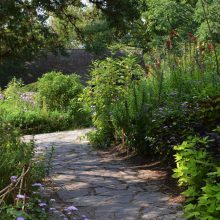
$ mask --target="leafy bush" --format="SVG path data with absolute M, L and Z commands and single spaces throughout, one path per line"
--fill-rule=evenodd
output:
M 178 178 L 178 183 L 182 186 L 191 186 L 194 190 L 198 191 L 201 187 L 202 182 L 201 182 L 205 177 L 210 167 L 211 158 L 208 154 L 206 150 L 208 142 L 207 136 L 206 138 L 202 138 L 194 137 L 196 138 L 192 138 L 188 141 L 185 141 L 180 145 L 174 147 L 175 150 L 179 152 L 175 154 L 175 160 L 177 164 L 177 168 L 175 170 L 174 168 L 175 175 L 174 173 L 173 177 Z M 193 194 L 188 194 L 192 197 L 193 197 Z
M 143 76 L 144 72 L 134 57 L 124 57 L 115 59 L 111 58 L 107 58 L 106 60 L 94 62 L 93 67 L 91 71 L 91 80 L 88 82 L 89 86 L 85 89 L 83 98 L 90 108 L 93 115 L 93 123 L 98 131 L 93 134 L 92 140 L 96 142 L 95 145 L 102 145 L 102 143 L 106 146 L 110 145 L 113 138 L 114 131 L 112 122 L 111 117 L 112 112 L 111 108 L 125 96 L 126 96 L 129 85 L 135 80 L 139 80 Z M 95 133 L 99 136 L 96 138 L 94 137 Z
M 2 124 L 2 122 L 1 121 L 0 130 L 1 128 L 0 149 L 0 168 L 1 174 L 0 185 L 0 189 L 4 188 L 6 185 L 10 183 L 10 176 L 16 176 L 21 173 L 22 168 L 32 159 L 33 153 L 33 146 L 21 142 L 20 140 L 18 131 L 14 130 L 6 124 Z
M 38 88 L 38 82 L 37 81 L 26 85 L 24 85 L 23 90 L 23 92 L 37 92 Z
M 6 123 L 8 123 L 17 128 L 19 128 L 26 133 L 35 133 L 57 131 L 78 127 L 89 126 L 91 121 L 89 113 L 83 105 L 79 97 L 80 92 L 82 92 L 82 85 L 79 83 L 76 75 L 70 76 L 66 76 L 60 73 L 49 73 L 42 77 L 36 85 L 39 85 L 39 92 L 23 92 L 27 90 L 21 81 L 14 79 L 3 92 L 4 98 L 0 102 L 0 118 Z M 44 88 L 48 99 L 43 95 Z M 59 80 L 64 83 L 59 86 Z M 68 81 L 67 85 L 64 84 Z
M 186 218 L 189 219 L 211 219 L 215 220 L 219 219 L 220 215 L 220 186 L 219 182 L 220 172 L 219 161 L 215 160 L 213 156 L 207 151 L 207 149 L 209 142 L 207 137 L 205 138 L 194 137 L 189 139 L 188 141 L 184 141 L 181 145 L 174 147 L 177 152 L 175 155 L 175 160 L 178 167 L 174 169 L 174 173 L 173 177 L 178 179 L 179 186 L 184 186 L 187 188 L 183 193 L 187 198 L 186 204 L 184 209 Z
M 145 56 L 146 68 L 147 76 L 143 76 L 143 70 L 139 67 L 131 71 L 127 66 L 133 67 L 131 57 L 116 59 L 111 58 L 105 61 L 95 63 L 95 65 L 91 73 L 92 78 L 86 90 L 87 97 L 86 101 L 93 107 L 93 123 L 99 131 L 93 133 L 91 137 L 95 145 L 100 145 L 110 146 L 112 142 L 121 142 L 126 146 L 136 150 L 137 152 L 160 155 L 166 160 L 173 162 L 173 147 L 185 140 L 187 136 L 192 135 L 203 134 L 211 130 L 218 125 L 220 118 L 219 114 L 220 104 L 219 100 L 220 94 L 220 77 L 216 72 L 213 51 L 204 46 L 197 47 L 193 35 L 183 47 L 177 48 L 175 36 L 170 36 L 172 39 L 172 47 L 164 48 L 155 52 Z
M 150 97 L 147 91 L 147 84 L 145 79 L 140 81 L 131 83 L 128 89 L 127 94 L 121 101 L 112 106 L 112 115 L 111 119 L 115 130 L 115 135 L 116 139 L 121 139 L 122 143 L 127 147 L 134 149 L 140 153 L 151 153 L 152 149 L 150 148 L 149 141 L 146 137 L 146 132 L 150 129 L 152 122 L 151 120 L 152 116 L 152 104 L 150 101 Z
M 39 80 L 37 84 L 38 88 L 38 98 L 40 102 L 44 101 L 48 109 L 53 111 L 54 110 L 59 110 L 63 111 L 66 110 L 72 100 L 77 100 L 78 96 L 82 91 L 82 85 L 80 82 L 79 78 L 76 74 L 66 75 L 65 75 L 60 72 L 50 72 L 45 74 L 39 79 Z
M 57 131 L 64 130 L 69 128 L 69 122 L 68 124 L 69 116 L 67 113 L 64 113 L 56 111 L 50 111 L 46 114 L 40 109 L 23 111 L 18 109 L 18 110 L 10 112 L 5 113 L 5 115 L 2 115 L 4 122 L 7 123 L 11 124 L 13 127 L 20 128 L 23 132 L 27 134 L 34 133 L 40 133 L 44 132 Z
M 12 81 L 9 82 L 6 89 L 5 88 L 4 94 L 5 98 L 9 101 L 13 101 L 18 99 L 21 92 L 21 87 L 22 89 L 23 84 L 21 80 L 17 80 L 16 78 L 13 78 Z
M 68 119 L 67 120 L 68 126 L 72 128 L 86 127 L 91 126 L 91 116 L 90 111 L 87 105 L 83 103 L 81 99 L 79 98 L 77 99 L 72 99 L 69 103 L 68 107 L 67 108 Z
M 68 122 L 70 120 L 68 114 L 64 112 L 53 111 L 49 111 L 42 109 L 38 106 L 34 106 L 31 104 L 21 100 L 20 98 L 13 98 L 13 100 L 7 100 L 0 101 L 0 109 L 1 115 L 0 117 L 3 122 L 16 128 L 20 128 L 24 133 L 34 133 L 54 131 L 62 130 L 66 129 L 70 126 Z
M 21 133 L 10 126 L 1 121 L 0 124 L 0 130 L 1 134 L 0 143 L 0 171 L 1 175 L 0 182 L 0 214 L 1 218 L 8 219 L 15 219 L 20 216 L 22 216 L 26 219 L 46 219 L 44 214 L 37 205 L 39 197 L 33 196 L 30 198 L 33 183 L 41 181 L 45 174 L 45 169 L 43 161 L 34 161 L 33 158 L 34 152 L 34 148 L 33 143 L 26 143 L 22 142 L 21 137 Z M 19 200 L 18 195 L 22 196 L 21 197 Z M 23 197 L 25 197 L 25 203 Z
M 88 137 L 90 141 L 93 145 L 93 147 L 102 148 L 102 149 L 107 148 L 112 144 L 113 138 L 111 133 L 105 128 L 100 129 L 100 128 L 96 130 L 89 133 L 88 136 Z
M 198 205 L 196 206 L 190 205 L 190 204 L 185 207 L 185 209 L 189 215 L 190 211 L 191 213 L 190 217 L 193 216 L 198 217 L 202 219 L 211 219 L 216 220 L 220 218 L 220 194 L 219 196 L 220 189 L 220 185 L 219 181 L 220 175 L 220 166 L 218 166 L 214 169 L 214 172 L 211 172 L 207 174 L 208 178 L 207 177 L 206 183 L 204 187 L 202 187 L 202 191 L 201 195 L 198 199 Z

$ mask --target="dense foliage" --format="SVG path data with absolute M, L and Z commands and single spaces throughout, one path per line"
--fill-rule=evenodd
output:
M 94 66 L 91 72 L 91 81 L 88 82 L 89 86 L 85 90 L 84 99 L 92 109 L 93 115 L 93 124 L 99 129 L 94 133 L 97 135 L 91 135 L 94 139 L 94 144 L 96 141 L 96 145 L 102 145 L 109 146 L 109 145 L 113 139 L 113 124 L 111 119 L 112 111 L 112 107 L 120 100 L 124 98 L 127 94 L 127 90 L 129 86 L 133 80 L 138 80 L 143 76 L 144 72 L 138 64 L 134 57 L 130 57 L 126 58 L 108 58 L 103 61 L 98 61 L 94 63 Z
M 46 74 L 41 78 L 39 79 L 38 84 L 38 92 L 39 98 L 40 100 L 44 99 L 48 109 L 53 110 L 65 110 L 70 104 L 71 100 L 73 100 L 73 98 L 76 103 L 77 101 L 77 97 L 82 91 L 82 86 L 77 75 L 74 74 L 65 76 L 61 73 L 57 72 L 51 72 Z
M 39 181 L 44 177 L 45 171 L 45 161 L 37 160 L 39 161 L 33 161 L 34 149 L 33 143 L 23 143 L 20 136 L 21 134 L 18 130 L 5 123 L 1 121 L 0 126 L 1 135 L 0 142 L 0 171 L 1 175 L 0 184 L 0 212 L 1 218 L 8 219 L 15 219 L 22 216 L 26 219 L 46 219 L 46 216 L 41 210 L 38 206 L 39 195 L 31 195 L 33 190 L 32 184 L 33 184 Z
M 213 41 L 219 44 L 219 24 L 218 20 L 219 16 L 219 0 L 214 1 L 200 0 L 191 1 L 161 0 L 156 1 L 152 0 L 131 1 L 91 1 L 93 4 L 83 8 L 72 6 L 67 7 L 65 11 L 69 19 L 62 20 L 58 19 L 56 31 L 63 33 L 58 30 L 67 30 L 63 36 L 62 40 L 69 42 L 68 45 L 77 39 L 83 42 L 85 48 L 98 53 L 103 52 L 103 49 L 110 48 L 114 45 L 121 49 L 125 49 L 125 47 L 131 47 L 145 52 L 157 47 L 161 47 L 165 39 L 169 38 L 169 33 L 173 31 L 177 31 L 178 42 L 182 42 L 187 39 L 187 33 L 195 34 L 200 40 Z
M 187 187 L 183 193 L 187 199 L 185 207 L 185 217 L 188 219 L 211 219 L 215 220 L 219 219 L 220 213 L 220 194 L 219 196 L 220 189 L 219 176 L 220 178 L 219 156 L 214 155 L 209 152 L 208 148 L 214 140 L 209 140 L 208 137 L 204 138 L 194 137 L 193 139 L 192 136 L 189 140 L 185 141 L 180 145 L 175 147 L 176 152 L 175 159 L 177 164 L 177 168 L 173 170 L 175 172 L 173 176 L 178 179 L 179 185 Z
M 0 101 L 1 120 L 6 123 L 10 124 L 14 127 L 22 129 L 24 133 L 36 133 L 62 130 L 90 125 L 90 117 L 86 109 L 83 109 L 83 104 L 79 101 L 79 96 L 82 91 L 82 86 L 77 76 L 75 75 L 66 76 L 61 73 L 52 72 L 44 75 L 35 85 L 37 92 L 27 92 L 25 86 L 23 86 L 21 82 L 14 79 L 9 84 L 7 88 L 3 91 L 2 98 Z
M 0 14 L 1 18 L 0 25 L 1 34 L 0 36 L 1 46 L 0 50 L 1 58 L 1 63 L 5 59 L 14 58 L 18 59 L 19 58 L 29 58 L 33 56 L 37 52 L 39 52 L 39 48 L 50 48 L 51 45 L 56 46 L 57 38 L 56 34 L 49 30 L 46 24 L 47 15 L 41 11 L 42 9 L 36 10 L 38 9 L 38 5 L 37 1 L 15 1 L 11 0 L 7 1 L 3 0 L 0 4 Z M 26 37 L 23 36 L 26 35 Z
M 118 141 L 122 140 L 138 151 L 144 151 L 149 154 L 154 153 L 158 153 L 164 156 L 171 156 L 172 146 L 184 140 L 188 135 L 207 132 L 215 127 L 219 119 L 219 86 L 220 80 L 218 74 L 215 73 L 215 68 L 211 69 L 210 67 L 215 65 L 212 58 L 214 55 L 206 49 L 206 53 L 192 55 L 194 46 L 190 44 L 186 54 L 175 57 L 172 50 L 167 51 L 163 59 L 158 58 L 156 53 L 155 59 L 148 59 L 148 75 L 144 75 L 144 70 L 136 66 L 133 58 L 108 59 L 104 61 L 95 64 L 92 71 L 90 85 L 85 91 L 87 94 L 87 99 L 92 107 L 94 121 L 94 125 L 98 128 L 97 137 L 102 138 L 107 145 L 110 136 Z M 196 63 L 196 59 L 203 64 L 203 68 L 200 67 L 200 63 Z M 136 67 L 131 71 L 129 65 Z M 109 134 L 105 137 L 104 133 Z

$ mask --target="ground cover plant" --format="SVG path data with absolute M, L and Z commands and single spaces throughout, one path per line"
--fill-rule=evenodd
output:
M 187 197 L 185 208 L 184 206 L 185 215 L 186 219 L 211 219 L 215 220 L 219 219 L 220 213 L 220 186 L 219 179 L 220 175 L 219 158 L 219 146 L 212 143 L 215 140 L 208 137 L 203 138 L 197 137 L 190 137 L 180 145 L 176 146 L 175 149 L 177 153 L 175 155 L 175 160 L 177 164 L 177 168 L 174 169 L 174 173 L 173 177 L 178 179 L 179 186 L 183 186 L 187 189 L 182 193 Z M 219 132 L 219 128 L 215 130 Z

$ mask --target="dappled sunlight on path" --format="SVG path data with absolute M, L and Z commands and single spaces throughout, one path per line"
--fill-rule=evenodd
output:
M 46 152 L 44 150 L 54 145 L 54 153 L 52 159 L 52 168 L 50 172 L 50 177 L 51 183 L 46 187 L 45 191 L 50 198 L 56 199 L 56 208 L 61 211 L 66 207 L 72 205 L 76 206 L 81 214 L 85 214 L 90 220 L 130 220 L 159 219 L 163 220 L 180 219 L 181 213 L 180 209 L 181 205 L 172 201 L 170 196 L 160 191 L 162 182 L 163 172 L 159 173 L 160 176 L 152 170 L 141 170 L 135 169 L 130 166 L 121 159 L 114 156 L 108 153 L 96 151 L 91 147 L 86 139 L 81 137 L 91 130 L 89 129 L 80 130 L 37 135 L 35 137 L 38 153 Z M 59 217 L 52 217 L 52 219 L 64 219 Z

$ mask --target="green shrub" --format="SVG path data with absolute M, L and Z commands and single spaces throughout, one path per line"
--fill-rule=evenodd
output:
M 193 206 L 189 205 L 185 207 L 185 209 L 189 214 L 191 211 L 191 215 L 195 215 L 193 216 L 198 217 L 201 219 L 209 219 L 216 220 L 220 218 L 220 181 L 219 183 L 220 175 L 220 165 L 213 170 L 215 171 L 207 174 L 208 177 L 206 181 L 206 186 L 202 187 L 202 191 L 201 195 L 198 199 L 198 204 L 195 210 L 194 210 Z
M 20 174 L 23 167 L 25 165 L 30 161 L 33 155 L 33 146 L 26 144 L 25 144 L 20 141 L 19 134 L 17 131 L 1 123 L 0 128 L 1 129 L 0 148 L 0 170 L 1 174 L 0 183 L 0 189 L 3 189 L 6 185 L 10 183 L 10 176 L 16 175 Z
M 21 87 L 22 89 L 23 84 L 21 80 L 17 80 L 16 78 L 13 78 L 12 81 L 9 82 L 6 89 L 4 90 L 4 94 L 5 98 L 9 101 L 13 101 L 18 100 L 21 92 Z
M 202 181 L 205 177 L 210 167 L 211 158 L 208 154 L 206 150 L 208 142 L 208 138 L 201 138 L 196 137 L 192 138 L 188 141 L 184 141 L 181 145 L 173 147 L 177 152 L 175 155 L 175 159 L 177 166 L 176 170 L 175 168 L 173 177 L 178 178 L 178 181 L 179 185 L 184 186 L 192 186 L 195 190 L 199 190 L 201 187 Z
M 0 117 L 3 122 L 11 124 L 13 127 L 21 129 L 25 134 L 66 130 L 85 126 L 89 126 L 91 121 L 89 112 L 84 106 L 82 102 L 79 98 L 79 94 L 83 91 L 81 85 L 78 81 L 77 76 L 65 76 L 60 73 L 56 73 L 51 77 L 49 73 L 45 78 L 49 77 L 52 81 L 50 82 L 42 77 L 40 85 L 40 93 L 32 92 L 25 92 L 25 86 L 19 81 L 15 79 L 9 83 L 8 87 L 4 91 L 4 99 L 0 100 Z M 46 88 L 48 99 L 48 101 L 45 96 L 40 96 L 43 92 L 43 83 Z M 58 91 L 59 83 L 59 79 L 62 82 L 63 77 L 65 79 L 61 85 L 62 88 Z M 46 103 L 54 103 L 53 107 L 52 107 Z M 55 102 L 50 100 L 54 95 Z M 55 87 L 50 87 L 49 84 L 53 84 L 54 83 Z M 35 100 L 38 93 L 38 102 Z M 66 79 L 68 82 L 65 88 Z M 67 86 L 73 86 L 70 88 Z
M 79 77 L 75 74 L 69 75 L 65 75 L 60 72 L 50 72 L 45 74 L 39 79 L 39 80 L 37 84 L 38 88 L 38 99 L 41 104 L 44 102 L 49 110 L 54 110 L 65 111 L 68 107 L 71 101 L 78 98 L 78 96 L 82 91 L 82 85 L 80 82 Z
M 214 86 L 212 76 L 207 73 L 200 74 L 196 72 L 183 76 L 174 69 L 163 74 L 163 78 L 154 75 L 150 75 L 146 78 L 129 83 L 126 89 L 120 93 L 120 98 L 114 99 L 117 95 L 112 96 L 113 101 L 108 103 L 110 91 L 106 96 L 102 89 L 108 91 L 108 85 L 101 87 L 104 81 L 99 75 L 95 76 L 101 80 L 98 87 L 93 83 L 93 87 L 87 89 L 90 96 L 89 101 L 93 100 L 94 106 L 94 124 L 100 129 L 109 137 L 113 140 L 123 142 L 126 146 L 134 149 L 138 152 L 159 155 L 167 160 L 173 161 L 173 146 L 182 142 L 188 136 L 209 131 L 215 127 L 220 119 L 218 113 L 220 108 L 219 101 L 219 91 L 218 87 Z M 95 103 L 99 99 L 106 101 L 105 104 Z M 112 92 L 117 86 L 112 83 L 110 89 Z M 220 84 L 219 78 L 216 76 L 215 84 Z M 100 130 L 98 140 L 105 135 L 100 135 Z M 99 110 L 98 106 L 103 106 Z M 164 71 L 162 69 L 155 71 Z
M 93 67 L 91 71 L 91 80 L 88 82 L 89 86 L 85 89 L 84 94 L 83 100 L 91 107 L 91 111 L 93 114 L 93 123 L 97 130 L 97 138 L 94 137 L 94 133 L 92 140 L 96 140 L 93 144 L 101 146 L 102 144 L 106 146 L 106 144 L 109 145 L 111 141 L 106 142 L 106 139 L 113 140 L 114 131 L 112 122 L 111 121 L 111 107 L 121 100 L 126 95 L 129 86 L 133 80 L 139 80 L 143 76 L 144 72 L 134 57 L 124 57 L 115 59 L 111 58 L 101 61 L 97 61 L 93 63 Z M 99 143 L 95 142 L 98 141 Z
M 220 119 L 219 116 L 220 76 L 216 74 L 213 50 L 202 45 L 198 46 L 195 41 L 190 40 L 181 45 L 176 44 L 177 39 L 173 35 L 170 47 L 162 48 L 152 51 L 144 56 L 147 76 L 144 77 L 145 85 L 139 86 L 138 82 L 144 74 L 142 70 L 133 57 L 127 57 L 115 59 L 109 57 L 107 60 L 95 62 L 91 74 L 91 80 L 88 87 L 85 90 L 86 102 L 92 107 L 93 117 L 93 124 L 98 130 L 96 139 L 95 137 L 95 131 L 92 136 L 93 141 L 101 141 L 100 143 L 92 143 L 100 146 L 102 141 L 104 145 L 106 145 L 105 136 L 108 141 L 108 145 L 115 141 L 123 142 L 128 147 L 130 147 L 140 152 L 144 151 L 159 155 L 166 159 L 173 161 L 173 147 L 183 141 L 187 136 L 192 135 L 203 134 L 217 126 Z M 136 81 L 135 90 L 131 81 Z M 140 102 L 139 106 L 135 104 Z
M 141 80 L 143 81 L 134 82 L 129 86 L 126 97 L 125 97 L 110 108 L 112 108 L 112 114 L 111 119 L 114 127 L 116 139 L 121 139 L 121 141 L 127 147 L 134 149 L 140 153 L 145 153 L 152 154 L 152 149 L 150 148 L 149 141 L 146 137 L 147 130 L 150 130 L 152 123 L 152 105 L 149 94 L 147 92 L 147 84 L 146 80 Z
M 93 147 L 95 147 L 105 149 L 109 147 L 112 143 L 113 140 L 112 135 L 106 128 L 100 128 L 95 131 L 90 132 L 88 135 L 88 137 L 90 141 L 93 145 Z
M 178 167 L 174 169 L 174 173 L 173 177 L 178 179 L 179 185 L 187 188 L 183 193 L 187 199 L 184 209 L 186 219 L 211 219 L 216 220 L 220 218 L 220 185 L 219 181 L 220 173 L 219 161 L 216 161 L 212 155 L 207 150 L 208 145 L 209 143 L 208 138 L 201 138 L 195 137 L 183 142 L 181 145 L 174 147 L 177 152 L 175 155 L 175 160 Z
M 153 104 L 153 108 L 151 116 L 151 126 L 148 126 L 146 133 L 146 137 L 151 140 L 150 144 L 155 154 L 160 155 L 165 160 L 169 160 L 169 162 L 173 163 L 173 156 L 174 152 L 173 147 L 178 144 L 182 142 L 190 135 L 204 134 L 204 133 L 208 132 L 216 126 L 219 120 L 219 116 L 218 111 L 220 105 L 216 104 L 215 108 L 211 103 L 216 101 L 208 98 L 201 101 L 196 98 L 192 100 L 187 101 L 183 99 L 175 100 L 174 96 L 170 102 L 172 95 L 167 97 L 167 102 L 162 105 L 157 106 Z M 211 104 L 210 108 L 204 108 L 203 102 L 208 103 Z
M 0 141 L 0 172 L 1 176 L 0 181 L 0 192 L 1 190 L 0 198 L 0 213 L 1 219 L 17 219 L 17 217 L 21 216 L 28 220 L 35 219 L 47 219 L 45 213 L 39 208 L 38 203 L 39 199 L 40 199 L 39 195 L 33 195 L 32 192 L 33 189 L 32 184 L 37 182 L 41 182 L 43 177 L 45 176 L 45 163 L 40 160 L 37 161 L 33 160 L 34 152 L 35 151 L 33 143 L 26 143 L 22 142 L 21 138 L 21 134 L 16 128 L 16 130 L 9 125 L 1 121 L 0 124 L 0 130 L 1 134 Z M 18 194 L 23 196 L 27 196 L 24 203 L 24 199 L 17 199 Z
M 70 127 L 69 117 L 70 117 L 68 113 L 55 111 L 49 111 L 46 115 L 40 108 L 33 110 L 29 110 L 23 111 L 22 109 L 18 109 L 14 111 L 12 110 L 5 113 L 1 115 L 2 119 L 5 123 L 7 123 L 16 128 L 19 128 L 26 134 L 40 133 L 44 132 L 59 131 L 67 129 Z
M 22 91 L 25 92 L 37 92 L 38 88 L 38 82 L 34 82 L 23 86 Z
M 73 128 L 86 127 L 91 126 L 91 116 L 90 111 L 87 105 L 83 104 L 82 99 L 78 98 L 79 99 L 72 99 L 69 103 L 67 110 L 68 116 L 68 121 L 69 127 Z

